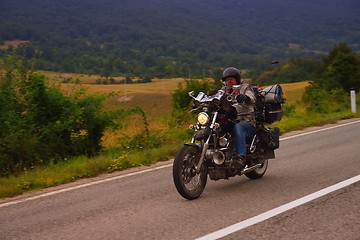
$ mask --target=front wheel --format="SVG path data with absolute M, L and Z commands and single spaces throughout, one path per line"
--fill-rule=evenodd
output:
M 201 195 L 205 188 L 207 180 L 207 168 L 205 163 L 202 165 L 199 173 L 197 173 L 195 168 L 198 163 L 200 158 L 200 154 L 198 149 L 194 146 L 190 146 L 184 145 L 179 151 L 176 156 L 174 160 L 173 167 L 173 179 L 177 190 L 181 196 L 189 200 L 192 200 L 197 198 Z
M 257 179 L 262 177 L 265 173 L 267 169 L 268 165 L 268 159 L 265 159 L 262 164 L 261 167 L 257 168 L 254 170 L 250 172 L 244 174 L 249 178 L 252 179 Z

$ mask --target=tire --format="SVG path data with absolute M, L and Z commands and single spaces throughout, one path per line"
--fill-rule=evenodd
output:
M 265 173 L 267 169 L 268 165 L 268 159 L 265 159 L 264 162 L 263 162 L 261 167 L 254 170 L 250 172 L 244 174 L 250 179 L 258 179 L 262 177 Z
M 173 167 L 173 180 L 176 188 L 180 195 L 186 199 L 191 200 L 198 198 L 204 190 L 207 182 L 207 168 L 205 163 L 202 165 L 200 173 L 196 173 L 195 166 L 198 164 L 200 157 L 199 149 L 194 146 L 190 146 L 184 145 L 178 152 L 174 160 Z

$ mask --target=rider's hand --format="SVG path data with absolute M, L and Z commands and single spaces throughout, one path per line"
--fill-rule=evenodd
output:
M 236 98 L 237 102 L 239 103 L 243 103 L 249 101 L 250 99 L 247 95 L 243 94 L 239 94 Z

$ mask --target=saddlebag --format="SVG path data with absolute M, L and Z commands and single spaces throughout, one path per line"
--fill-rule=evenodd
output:
M 269 123 L 270 124 L 276 121 L 280 121 L 282 118 L 282 112 L 281 103 L 265 103 L 264 108 L 265 117 L 264 119 L 265 123 Z
M 278 84 L 275 85 L 271 86 L 270 86 L 262 90 L 261 93 L 264 99 L 264 119 L 265 123 L 272 123 L 276 121 L 280 121 L 282 118 L 282 113 L 281 104 L 284 103 L 282 87 Z
M 279 128 L 275 127 L 276 128 L 267 128 L 260 132 L 260 138 L 261 144 L 264 149 L 273 150 L 279 148 L 280 141 L 279 140 L 280 133 Z

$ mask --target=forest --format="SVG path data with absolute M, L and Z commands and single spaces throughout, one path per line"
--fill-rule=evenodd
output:
M 274 59 L 284 62 L 297 58 L 319 59 L 338 43 L 345 42 L 356 52 L 360 51 L 360 2 L 355 0 L 341 1 L 337 0 L 297 1 L 263 0 L 222 0 L 201 0 L 197 1 L 183 0 L 166 1 L 162 0 L 106 0 L 102 1 L 90 0 L 79 1 L 73 0 L 52 1 L 44 0 L 29 1 L 23 0 L 5 0 L 0 2 L 0 59 L 13 50 L 10 42 L 18 40 L 28 43 L 27 49 L 29 59 L 37 52 L 42 53 L 38 68 L 50 71 L 95 74 L 107 77 L 114 76 L 190 77 L 214 76 L 220 69 L 232 65 L 242 69 L 252 69 L 247 73 L 256 78 L 262 71 L 270 67 L 269 63 Z

